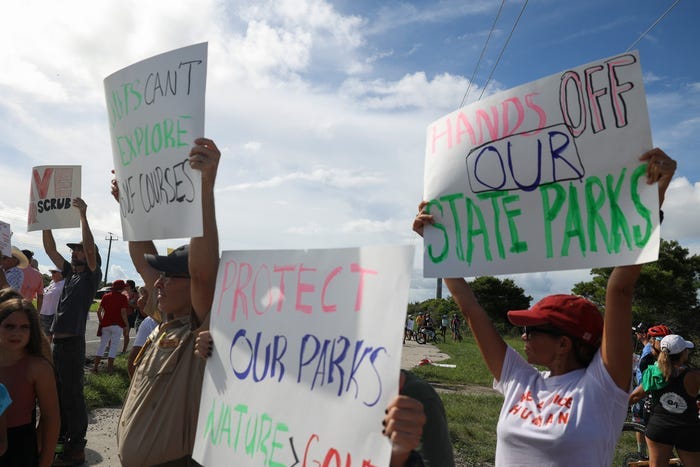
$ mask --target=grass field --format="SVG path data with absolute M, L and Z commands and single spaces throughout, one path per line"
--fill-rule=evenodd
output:
M 456 459 L 461 466 L 486 466 L 493 465 L 495 459 L 496 429 L 499 414 L 503 400 L 503 396 L 484 390 L 492 387 L 492 378 L 472 337 L 467 333 L 462 343 L 454 343 L 448 336 L 447 343 L 437 344 L 441 351 L 452 357 L 440 363 L 456 364 L 456 368 L 448 368 L 432 366 L 417 366 L 413 371 L 423 379 L 436 385 L 451 390 L 441 395 L 446 412 Z M 636 441 L 633 433 L 625 433 L 620 442 L 613 462 L 613 466 L 621 466 L 625 455 L 636 452 Z M 514 348 L 522 353 L 524 344 L 519 337 L 510 337 L 505 340 Z
M 496 425 L 503 400 L 502 396 L 489 390 L 492 386 L 492 378 L 485 365 L 473 338 L 467 333 L 463 342 L 454 344 L 448 336 L 448 342 L 439 344 L 440 350 L 452 357 L 442 362 L 455 364 L 456 368 L 429 366 L 416 367 L 413 371 L 423 379 L 448 390 L 440 393 L 447 415 L 457 466 L 489 466 L 494 464 L 496 439 Z M 121 406 L 128 389 L 129 380 L 126 368 L 126 355 L 120 355 L 115 361 L 115 372 L 110 375 L 102 373 L 88 375 L 86 380 L 85 395 L 89 409 L 108 406 Z M 636 451 L 634 436 L 630 433 L 623 437 L 624 445 L 620 447 L 613 464 L 621 466 L 624 455 Z M 519 337 L 507 338 L 508 343 L 522 353 L 523 344 Z

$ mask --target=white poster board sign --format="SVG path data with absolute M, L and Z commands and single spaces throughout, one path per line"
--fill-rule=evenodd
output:
M 331 250 L 223 252 L 210 319 L 215 352 L 208 360 L 204 378 L 194 454 L 196 460 L 206 466 L 233 465 L 259 466 L 278 465 L 345 465 L 350 458 L 352 465 L 388 466 L 391 450 L 390 441 L 382 433 L 382 422 L 386 405 L 398 392 L 403 332 L 413 254 L 413 246 L 385 246 Z
M 10 224 L 0 221 L 0 254 L 7 257 L 11 256 L 11 228 Z
M 81 166 L 37 166 L 32 168 L 27 232 L 42 230 L 80 227 L 80 213 L 72 204 L 73 199 L 81 196 Z
M 581 66 L 495 95 L 454 112 L 432 123 L 427 129 L 424 199 L 430 202 L 427 210 L 436 217 L 435 226 L 425 229 L 424 276 L 429 277 L 454 277 L 585 268 L 649 262 L 657 259 L 659 243 L 658 188 L 646 184 L 645 167 L 639 160 L 640 155 L 652 148 L 649 122 L 638 54 L 630 53 Z
M 114 73 L 104 80 L 115 174 L 120 190 L 120 208 L 124 240 L 132 241 L 202 236 L 201 186 L 201 173 L 191 169 L 187 161 L 194 139 L 204 136 L 204 113 L 207 63 L 207 43 L 201 43 L 151 57 Z

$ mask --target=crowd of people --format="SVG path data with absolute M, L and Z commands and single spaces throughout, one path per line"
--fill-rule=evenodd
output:
M 505 399 L 497 424 L 496 465 L 517 465 L 609 465 L 629 405 L 647 428 L 646 439 L 651 465 L 665 465 L 674 447 L 686 466 L 700 465 L 700 424 L 697 401 L 700 389 L 700 373 L 687 367 L 688 352 L 694 345 L 662 325 L 632 327 L 632 294 L 642 265 L 616 266 L 607 284 L 604 318 L 595 305 L 582 297 L 562 294 L 545 297 L 530 309 L 507 312 L 511 324 L 522 327 L 525 354 L 524 358 L 501 337 L 463 278 L 444 279 L 475 339 L 494 380 L 494 387 Z M 98 310 L 101 338 L 92 371 L 100 371 L 101 358 L 109 347 L 106 372 L 112 372 L 117 350 L 127 351 L 130 328 L 139 327 L 127 362 L 131 383 L 122 409 L 116 433 L 119 458 L 125 466 L 198 466 L 192 458 L 205 363 L 215 345 L 208 330 L 219 259 L 219 245 L 213 189 L 221 155 L 214 141 L 200 137 L 189 152 L 189 165 L 202 174 L 203 234 L 163 256 L 152 241 L 129 241 L 130 258 L 145 285 L 137 289 L 134 281 L 113 281 L 110 291 L 101 298 Z M 72 204 L 80 213 L 81 240 L 70 244 L 70 261 L 61 255 L 50 229 L 42 233 L 43 248 L 56 268 L 51 270 L 51 283 L 45 288 L 36 286 L 32 252 L 12 248 L 12 256 L 3 256 L 0 279 L 0 466 L 80 466 L 85 460 L 87 413 L 84 396 L 85 331 L 88 312 L 102 279 L 101 258 L 89 226 L 85 201 L 77 197 Z M 392 444 L 391 466 L 455 466 L 445 410 L 435 390 L 411 372 L 401 371 L 398 395 L 388 404 L 381 426 Z M 677 163 L 657 148 L 640 157 L 647 163 L 647 183 L 657 183 L 661 203 Z M 645 348 L 632 380 L 630 328 Z M 422 201 L 412 227 L 419 234 L 435 220 Z M 454 340 L 461 340 L 459 315 L 439 319 L 443 337 L 449 327 Z M 411 327 L 436 327 L 428 313 L 418 314 Z M 112 180 L 112 195 L 118 200 L 119 188 Z M 647 410 L 641 401 L 650 395 Z M 640 385 L 631 392 L 632 381 Z M 548 368 L 540 372 L 533 365 Z

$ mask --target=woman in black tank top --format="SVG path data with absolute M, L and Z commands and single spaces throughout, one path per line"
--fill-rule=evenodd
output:
M 630 401 L 634 402 L 648 393 L 652 395 L 653 405 L 645 434 L 649 451 L 650 466 L 667 465 L 675 447 L 684 465 L 693 466 L 700 466 L 700 422 L 698 404 L 700 388 L 700 371 L 686 367 L 689 350 L 694 347 L 693 343 L 685 340 L 680 335 L 668 335 L 661 340 L 661 352 L 656 363 L 646 369 L 643 375 L 642 384 L 630 395 Z

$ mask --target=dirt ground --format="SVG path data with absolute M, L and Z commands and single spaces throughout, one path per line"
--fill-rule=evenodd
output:
M 87 437 L 88 441 L 86 449 L 86 465 L 92 466 L 113 467 L 120 466 L 116 448 L 116 432 L 120 408 L 103 408 L 94 410 L 90 413 Z M 435 363 L 450 357 L 440 352 L 438 348 L 431 344 L 421 345 L 414 341 L 408 341 L 403 345 L 402 358 L 402 369 L 409 369 L 418 365 L 421 360 L 427 359 Z M 440 390 L 454 390 L 454 388 L 436 388 Z

